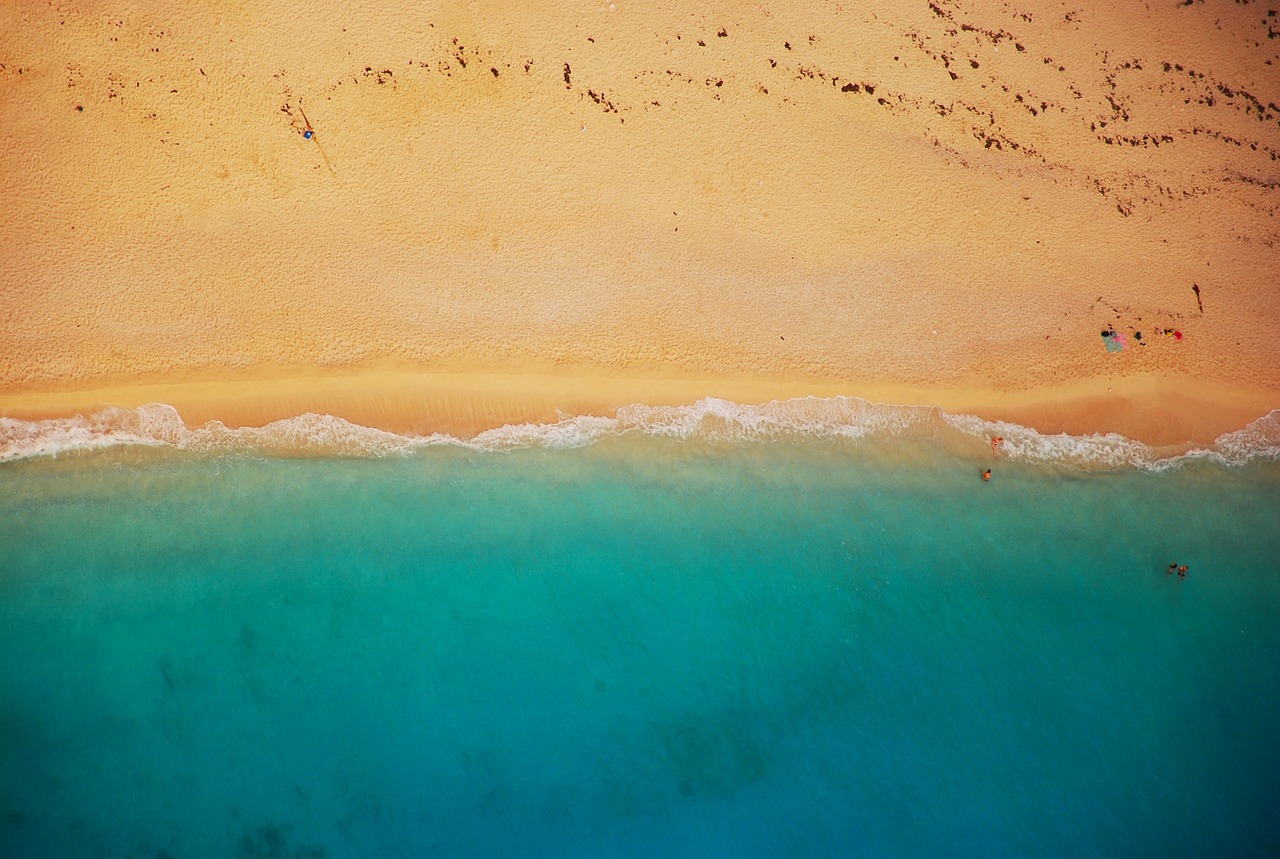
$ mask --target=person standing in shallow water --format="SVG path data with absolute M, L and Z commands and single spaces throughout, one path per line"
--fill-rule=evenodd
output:
M 991 469 L 987 468 L 982 473 L 982 478 L 985 482 L 989 482 L 991 477 Z
M 1171 575 L 1178 570 L 1178 566 L 1176 562 L 1171 562 L 1168 566 L 1167 570 L 1166 575 Z

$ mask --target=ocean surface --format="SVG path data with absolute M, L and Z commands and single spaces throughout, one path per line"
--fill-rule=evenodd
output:
M 1280 461 L 1260 451 L 1276 421 L 1202 451 L 1162 455 L 1118 439 L 1056 439 L 939 416 L 846 420 L 849 432 L 782 430 L 777 422 L 706 417 L 687 433 L 688 413 L 664 412 L 617 425 L 512 431 L 520 443 L 407 445 L 312 416 L 305 431 L 328 428 L 322 450 L 253 438 L 217 448 L 179 430 L 97 429 L 7 424 L 8 462 L 0 466 L 0 857 L 370 857 L 1275 856 L 1280 838 Z M 1009 440 L 996 457 L 983 434 L 994 428 Z M 1189 566 L 1185 580 L 1165 573 L 1170 561 Z

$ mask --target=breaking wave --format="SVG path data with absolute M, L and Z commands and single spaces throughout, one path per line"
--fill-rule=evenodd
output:
M 535 447 L 571 448 L 589 445 L 607 437 L 635 433 L 658 437 L 723 442 L 745 442 L 794 438 L 864 438 L 914 435 L 963 449 L 979 450 L 994 436 L 1003 437 L 1001 456 L 1014 460 L 1059 464 L 1089 469 L 1164 469 L 1192 460 L 1207 460 L 1229 466 L 1280 458 L 1280 410 L 1275 410 L 1237 431 L 1222 435 L 1210 446 L 1155 447 L 1115 434 L 1083 435 L 1045 434 L 1024 426 L 947 412 L 935 407 L 879 404 L 851 396 L 825 399 L 809 397 L 749 406 L 710 397 L 688 406 L 625 406 L 613 416 L 576 416 L 552 423 L 508 425 L 465 438 L 439 433 L 422 436 L 403 435 L 355 424 L 336 416 L 309 413 L 257 427 L 231 428 L 218 421 L 189 428 L 171 405 L 151 404 L 134 409 L 112 408 L 75 418 L 29 421 L 0 417 L 0 463 L 117 446 L 161 446 L 185 451 L 363 457 L 403 454 L 427 447 L 448 445 L 490 452 Z

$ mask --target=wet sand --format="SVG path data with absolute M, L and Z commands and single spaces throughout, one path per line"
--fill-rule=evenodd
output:
M 1091 381 L 1003 394 L 975 388 L 926 388 L 892 384 L 856 385 L 816 378 L 638 376 L 623 373 L 597 377 L 560 375 L 540 367 L 516 373 L 426 373 L 407 370 L 370 369 L 353 373 L 316 374 L 265 372 L 228 381 L 196 380 L 41 393 L 9 398 L 8 416 L 28 420 L 88 414 L 104 406 L 134 408 L 156 402 L 174 406 L 189 428 L 217 420 L 232 428 L 259 426 L 310 412 L 335 415 L 356 424 L 408 435 L 449 434 L 463 439 L 505 424 L 550 424 L 575 415 L 614 416 L 619 408 L 638 403 L 656 406 L 688 405 L 710 396 L 748 405 L 802 397 L 856 396 L 887 404 L 936 406 L 954 414 L 974 414 L 990 420 L 1017 423 L 1048 434 L 1114 432 L 1154 446 L 1209 443 L 1269 412 L 1275 399 L 1268 389 L 1245 389 L 1156 377 L 1130 377 L 1107 383 Z
M 1280 308 L 1274 274 L 1280 238 L 1280 21 L 1257 5 L 1204 4 L 1149 11 L 1137 5 L 1075 12 L 1047 3 L 791 8 L 524 5 L 518 10 L 460 3 L 409 11 L 391 3 L 175 13 L 162 3 L 61 9 L 7 7 L 0 15 L 0 203 L 9 214 L 0 271 L 0 414 L 28 419 L 155 401 L 174 404 L 190 425 L 217 418 L 234 426 L 319 411 L 394 430 L 469 432 L 506 423 L 717 396 L 747 402 L 814 394 L 931 404 L 1061 432 L 1116 431 L 1154 443 L 1207 439 L 1280 406 Z M 1111 353 L 1100 333 L 1113 326 L 1128 348 Z

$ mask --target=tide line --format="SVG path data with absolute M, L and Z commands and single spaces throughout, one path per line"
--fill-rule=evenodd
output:
M 443 433 L 405 435 L 357 424 L 333 415 L 308 413 L 256 427 L 230 428 L 218 420 L 189 428 L 174 407 L 157 402 L 136 408 L 112 408 L 70 418 L 30 421 L 0 417 L 0 463 L 122 446 L 166 447 L 185 451 L 343 457 L 375 457 L 406 454 L 442 444 L 482 451 L 500 451 L 527 448 L 574 448 L 594 444 L 606 438 L 632 433 L 656 437 L 724 443 L 751 443 L 800 438 L 862 440 L 881 437 L 914 435 L 960 446 L 989 445 L 992 438 L 1000 438 L 1000 456 L 1017 461 L 1057 464 L 1085 469 L 1164 469 L 1197 459 L 1231 466 L 1280 458 L 1280 410 L 1274 410 L 1245 427 L 1218 437 L 1212 445 L 1157 448 L 1115 433 L 1086 435 L 1048 434 L 1017 424 L 946 412 L 936 407 L 876 403 L 856 397 L 808 397 L 748 405 L 710 397 L 686 406 L 629 405 L 618 409 L 613 416 L 580 415 L 550 423 L 506 425 L 465 438 Z

